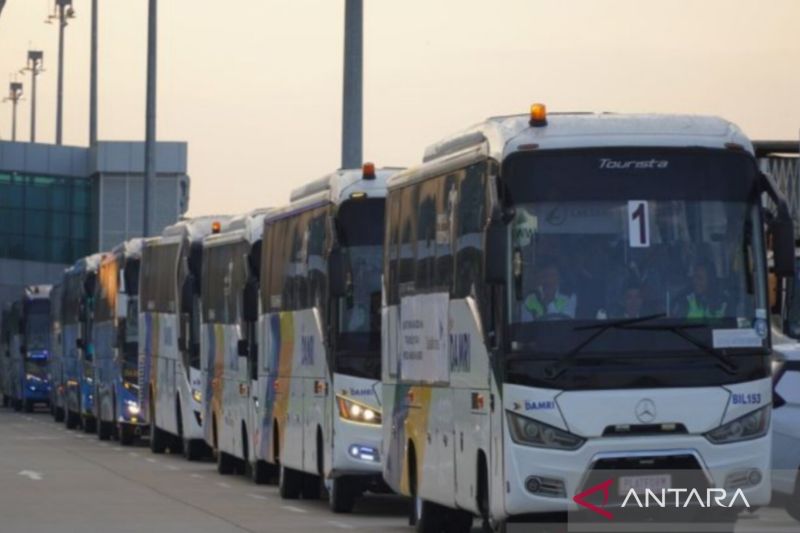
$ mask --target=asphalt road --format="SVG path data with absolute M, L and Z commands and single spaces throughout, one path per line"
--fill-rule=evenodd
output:
M 243 476 L 219 476 L 211 462 L 191 463 L 178 456 L 152 455 L 144 444 L 131 448 L 120 447 L 117 442 L 100 442 L 96 436 L 67 430 L 44 413 L 25 415 L 0 408 L 0 533 L 168 532 L 173 533 L 310 532 L 347 531 L 412 533 L 406 519 L 407 501 L 395 496 L 368 496 L 361 501 L 351 515 L 335 515 L 329 512 L 326 502 L 301 500 L 288 502 L 280 499 L 276 487 L 255 485 Z M 800 532 L 800 526 L 780 509 L 768 508 L 738 520 L 737 532 Z

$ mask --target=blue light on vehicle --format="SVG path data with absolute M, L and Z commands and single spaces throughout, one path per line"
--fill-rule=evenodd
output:
M 369 446 L 354 444 L 349 447 L 349 453 L 353 458 L 362 460 L 370 462 L 379 462 L 379 454 L 377 449 Z

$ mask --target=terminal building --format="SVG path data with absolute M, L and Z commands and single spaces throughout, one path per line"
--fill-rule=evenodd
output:
M 25 285 L 56 283 L 65 268 L 79 258 L 100 251 L 109 250 L 122 241 L 143 235 L 144 142 L 100 142 L 93 148 L 0 141 L 0 308 L 20 296 Z M 187 174 L 187 144 L 182 142 L 159 142 L 156 151 L 157 169 L 150 209 L 152 234 L 159 234 L 162 228 L 177 221 L 188 209 L 190 179 Z

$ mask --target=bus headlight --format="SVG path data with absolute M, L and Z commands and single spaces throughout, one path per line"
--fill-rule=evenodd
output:
M 542 422 L 507 411 L 511 438 L 516 443 L 531 446 L 569 450 L 576 450 L 584 444 L 585 439 Z
M 345 398 L 341 396 L 337 396 L 337 402 L 340 418 L 350 421 L 355 422 L 373 425 L 381 425 L 382 419 L 381 412 L 374 408 L 358 402 Z
M 200 390 L 198 389 L 194 389 L 193 387 L 192 392 L 192 396 L 195 402 L 201 403 L 202 401 L 202 394 Z
M 771 406 L 767 405 L 712 430 L 705 434 L 706 438 L 714 444 L 723 444 L 758 438 L 766 435 L 769 425 L 771 410 Z
M 138 402 L 131 400 L 126 401 L 126 402 L 128 413 L 133 416 L 137 416 L 140 412 L 140 408 L 138 404 Z
M 38 383 L 43 382 L 41 378 L 33 374 L 26 374 L 26 380 L 29 381 Z

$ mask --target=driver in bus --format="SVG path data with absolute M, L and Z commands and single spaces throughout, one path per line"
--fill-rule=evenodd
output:
M 701 262 L 694 265 L 692 270 L 691 289 L 687 294 L 676 303 L 677 309 L 673 315 L 690 319 L 711 319 L 724 317 L 727 307 L 727 302 L 723 294 L 716 290 L 713 281 L 713 267 L 707 263 Z
M 524 302 L 522 316 L 523 321 L 539 320 L 548 316 L 564 318 L 574 318 L 577 304 L 576 296 L 572 294 L 566 294 L 560 291 L 560 272 L 556 262 L 546 262 L 539 270 L 539 288 L 527 296 Z

